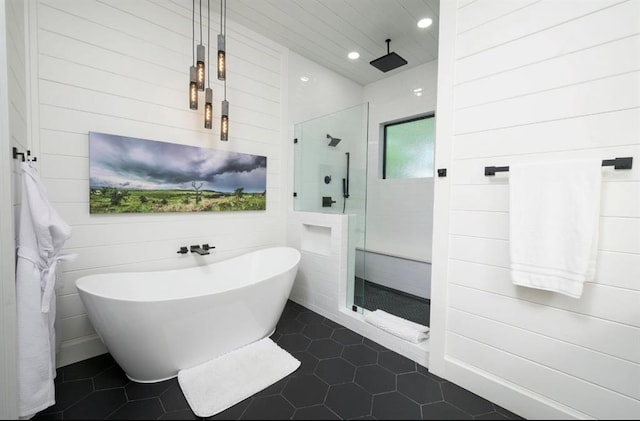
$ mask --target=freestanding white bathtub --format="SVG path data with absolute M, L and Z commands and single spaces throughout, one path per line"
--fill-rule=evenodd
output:
M 184 269 L 156 272 L 99 274 L 78 278 L 76 284 L 90 320 L 109 352 L 131 380 L 146 383 L 162 381 L 176 376 L 179 370 L 195 366 L 228 352 L 266 337 L 273 332 L 289 297 L 300 259 L 300 253 L 295 249 L 287 247 L 272 247 L 208 265 Z

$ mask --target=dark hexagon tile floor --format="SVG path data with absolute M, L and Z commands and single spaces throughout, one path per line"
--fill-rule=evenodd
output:
M 454 384 L 432 374 L 424 367 L 328 319 L 289 300 L 271 339 L 302 362 L 295 372 L 271 386 L 209 419 L 219 420 L 266 419 L 474 419 L 492 419 L 505 420 L 522 418 Z M 58 369 L 55 383 L 57 403 L 36 415 L 33 419 L 143 419 L 184 420 L 199 419 L 190 409 L 176 378 L 155 384 L 144 384 L 131 382 L 109 354 L 105 354 Z

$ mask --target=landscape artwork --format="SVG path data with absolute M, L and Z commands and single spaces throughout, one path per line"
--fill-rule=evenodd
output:
M 93 132 L 89 132 L 90 214 L 179 212 L 236 211 L 257 211 L 266 209 L 266 157 L 129 137 Z

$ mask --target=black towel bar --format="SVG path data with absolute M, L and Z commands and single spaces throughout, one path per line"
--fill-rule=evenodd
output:
M 614 166 L 615 169 L 632 169 L 633 157 L 621 157 L 623 158 L 618 158 L 606 160 L 602 160 L 602 166 Z M 509 166 L 503 166 L 499 167 L 493 166 L 488 166 L 484 168 L 484 176 L 494 176 L 498 172 L 509 172 Z

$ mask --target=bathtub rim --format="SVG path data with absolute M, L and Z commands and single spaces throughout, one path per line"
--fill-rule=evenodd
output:
M 95 278 L 108 278 L 109 276 L 146 275 L 152 276 L 153 274 L 160 273 L 166 274 L 182 272 L 193 270 L 193 271 L 220 264 L 224 262 L 231 262 L 253 254 L 257 254 L 267 250 L 285 249 L 295 251 L 295 258 L 292 264 L 282 268 L 278 273 L 271 276 L 262 278 L 255 282 L 260 282 L 282 273 L 285 273 L 295 268 L 299 265 L 301 258 L 301 253 L 298 249 L 288 246 L 273 246 L 254 250 L 232 257 L 220 260 L 203 265 L 193 266 L 182 268 L 148 271 L 137 271 L 109 272 L 92 274 L 83 276 L 77 279 L 74 283 L 79 294 L 87 294 L 103 299 L 127 302 L 154 303 L 159 303 L 187 299 L 199 297 L 205 295 L 221 293 L 251 286 L 252 284 L 244 284 L 236 286 L 232 288 L 216 291 L 212 291 L 205 294 L 197 294 L 175 297 L 171 297 L 155 299 L 151 299 L 120 297 L 109 294 L 99 293 L 88 288 L 82 284 L 91 282 L 95 282 Z

